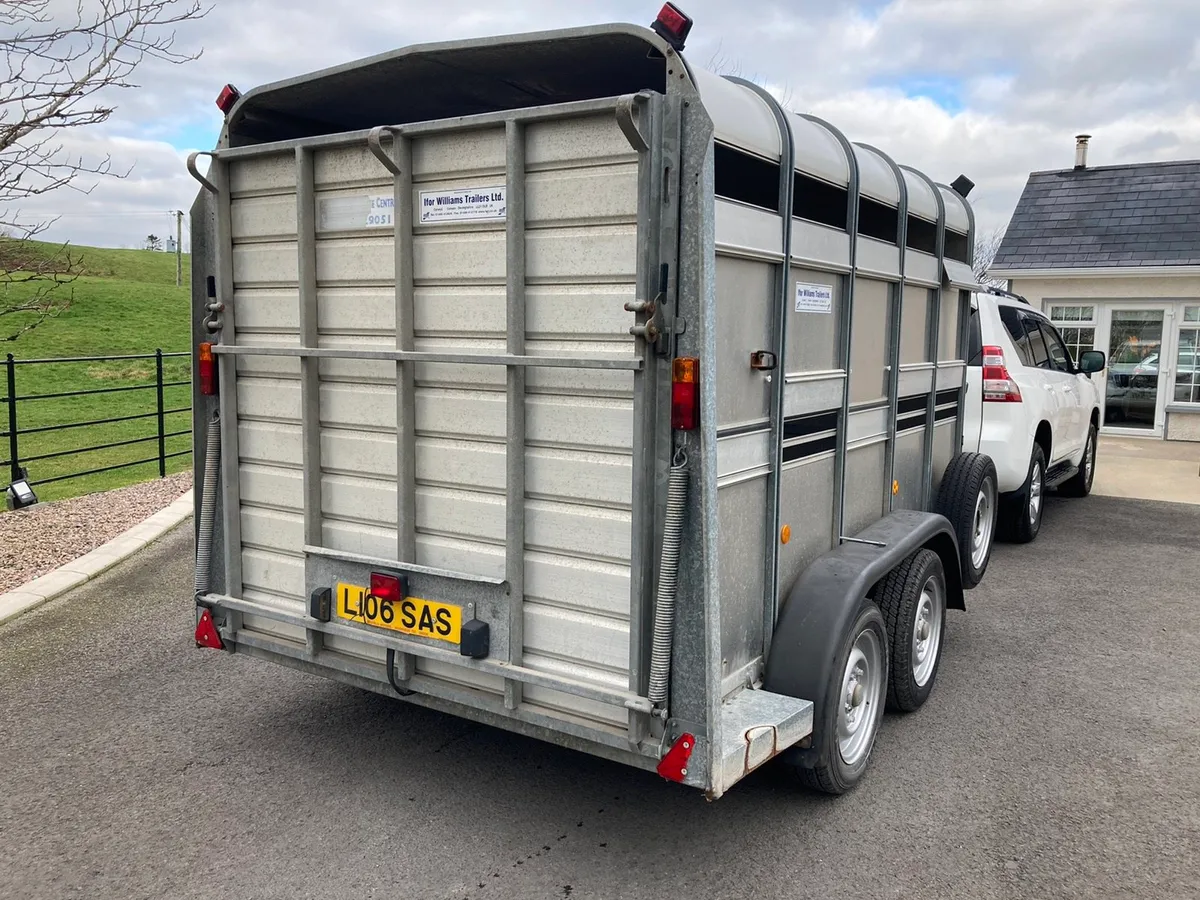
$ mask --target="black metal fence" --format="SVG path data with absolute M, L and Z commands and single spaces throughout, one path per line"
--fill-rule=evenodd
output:
M 187 406 L 166 408 L 163 389 L 191 384 L 190 380 L 164 381 L 164 359 L 190 356 L 188 352 L 164 353 L 159 348 L 153 354 L 35 359 L 21 360 L 8 353 L 4 362 L 6 393 L 0 400 L 0 406 L 6 407 L 7 426 L 0 436 L 6 443 L 7 458 L 0 460 L 0 471 L 7 466 L 11 482 L 26 479 L 30 485 L 44 485 L 157 462 L 159 477 L 166 477 L 166 460 L 190 454 L 190 449 L 167 453 L 166 439 L 191 433 L 190 427 L 181 430 L 167 431 L 166 416 L 190 411 L 190 392 Z M 155 381 L 123 386 L 24 394 L 18 394 L 18 369 L 37 366 L 141 361 L 155 360 Z M 145 411 L 78 421 L 22 427 L 19 411 L 27 409 L 30 404 L 78 397 L 120 394 L 155 391 L 155 403 Z M 22 438 L 30 435 L 71 430 L 94 434 L 97 429 L 120 422 L 156 420 L 155 432 L 146 435 L 50 452 L 22 455 Z M 152 443 L 157 443 L 157 455 L 40 478 L 27 470 L 30 464 L 69 457 L 85 457 L 93 453 L 123 447 L 138 447 Z

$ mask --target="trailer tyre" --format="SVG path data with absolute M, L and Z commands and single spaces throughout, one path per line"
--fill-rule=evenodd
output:
M 887 696 L 887 709 L 904 712 L 916 711 L 931 694 L 939 666 L 945 628 L 947 588 L 945 572 L 940 556 L 927 549 L 922 549 L 911 555 L 884 578 L 876 592 L 876 601 L 885 619 L 890 647 L 890 665 Z
M 819 762 L 812 768 L 796 766 L 795 770 L 801 781 L 808 788 L 830 794 L 842 794 L 854 787 L 866 771 L 886 701 L 889 651 L 884 619 L 876 604 L 868 599 L 842 639 L 837 664 L 829 681 L 824 721 L 820 730 Z
M 944 474 L 937 497 L 936 510 L 952 523 L 958 543 L 962 586 L 971 589 L 980 583 L 988 566 L 995 538 L 998 509 L 998 479 L 995 466 L 989 456 L 976 453 L 962 453 L 952 459 Z

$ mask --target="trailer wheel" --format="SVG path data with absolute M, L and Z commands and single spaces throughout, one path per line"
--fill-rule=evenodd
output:
M 972 588 L 980 583 L 987 568 L 994 543 L 998 511 L 998 479 L 994 463 L 987 455 L 974 453 L 963 453 L 952 459 L 946 470 L 938 492 L 936 511 L 945 516 L 953 525 L 958 543 L 962 583 L 964 588 Z
M 922 549 L 911 555 L 885 577 L 876 592 L 876 601 L 885 619 L 890 647 L 890 666 L 886 706 L 893 711 L 911 712 L 919 708 L 931 693 L 939 666 L 945 625 L 947 589 L 945 572 L 939 555 L 927 549 Z
M 876 603 L 867 600 L 842 640 L 837 664 L 829 681 L 823 726 L 819 730 L 824 747 L 820 747 L 819 762 L 813 768 L 795 767 L 802 783 L 809 788 L 831 794 L 842 794 L 854 787 L 866 771 L 886 701 L 889 652 L 884 619 Z

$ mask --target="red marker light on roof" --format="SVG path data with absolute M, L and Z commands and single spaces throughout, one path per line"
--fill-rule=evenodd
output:
M 241 95 L 237 88 L 230 84 L 226 84 L 221 91 L 216 101 L 216 104 L 223 114 L 228 114 Z
M 671 3 L 666 3 L 662 8 L 651 28 L 661 36 L 677 51 L 682 51 L 693 24 L 693 20 Z

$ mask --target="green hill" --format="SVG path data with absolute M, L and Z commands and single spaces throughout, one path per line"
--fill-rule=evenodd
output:
M 35 241 L 18 241 L 0 238 L 0 271 L 28 271 L 40 263 L 62 258 L 67 253 L 75 263 L 74 269 L 79 275 L 119 279 L 140 283 L 174 285 L 176 276 L 176 258 L 174 254 L 157 251 L 83 247 Z M 190 261 L 188 253 L 183 255 L 185 282 Z
M 183 287 L 175 287 L 176 261 L 174 254 L 152 251 L 70 247 L 75 280 L 56 289 L 70 301 L 67 309 L 11 342 L 0 344 L 0 353 L 11 353 L 19 363 L 15 368 L 18 420 L 18 456 L 43 501 L 126 485 L 158 475 L 157 463 L 118 469 L 86 477 L 49 481 L 63 476 L 157 455 L 157 418 L 152 417 L 64 430 L 26 433 L 28 429 L 157 412 L 154 358 L 80 363 L 20 364 L 21 360 L 90 356 L 119 356 L 188 351 L 190 346 L 190 258 L 184 255 Z M 36 286 L 22 281 L 22 272 L 37 268 L 63 251 L 57 244 L 0 241 L 0 309 L 30 294 Z M 164 361 L 164 381 L 181 382 L 191 378 L 188 358 L 169 358 Z M 164 406 L 169 409 L 189 406 L 191 390 L 185 384 L 164 388 Z M 138 388 L 126 391 L 61 398 L 21 400 L 27 396 L 112 387 Z M 28 319 L 28 313 L 0 317 L 0 332 L 7 336 Z M 185 431 L 190 425 L 189 414 L 167 415 L 165 432 Z M 92 446 L 127 441 L 123 446 L 44 459 L 38 457 Z M 185 434 L 167 438 L 167 453 L 185 450 L 191 445 Z M 168 460 L 168 472 L 179 471 L 191 464 L 185 455 Z M 9 459 L 8 438 L 0 439 L 0 459 Z M 0 487 L 8 483 L 8 465 L 0 469 Z M 8 392 L 0 379 L 0 396 Z

